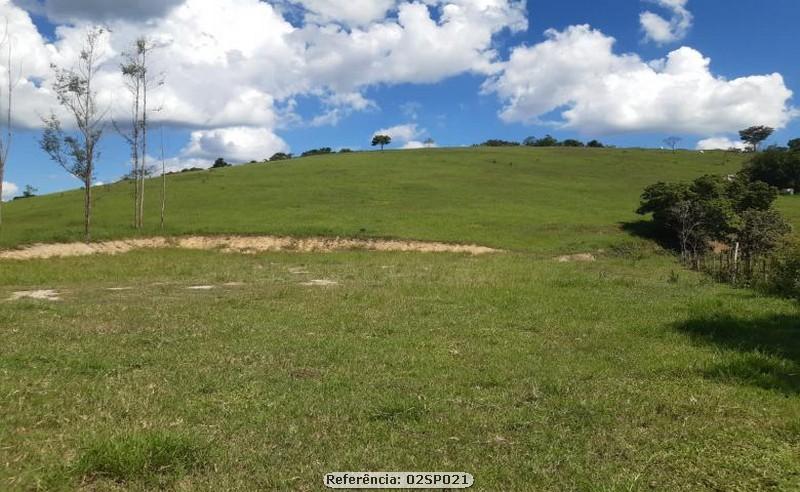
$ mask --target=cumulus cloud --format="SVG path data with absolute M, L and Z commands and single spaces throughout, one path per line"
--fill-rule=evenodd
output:
M 334 125 L 353 112 L 375 109 L 377 105 L 363 96 L 364 89 L 380 84 L 431 83 L 466 72 L 489 74 L 498 71 L 498 54 L 494 48 L 495 36 L 505 30 L 517 31 L 528 26 L 523 0 L 369 0 L 273 0 L 228 0 L 219 3 L 206 0 L 177 0 L 118 3 L 96 0 L 0 0 L 0 16 L 9 19 L 9 28 L 14 37 L 15 59 L 25 62 L 0 69 L 0 87 L 11 76 L 20 80 L 16 90 L 14 124 L 32 129 L 41 125 L 41 117 L 53 109 L 69 125 L 70 117 L 61 110 L 51 90 L 53 79 L 49 64 L 72 66 L 90 25 L 101 20 L 109 29 L 102 46 L 103 64 L 95 82 L 99 102 L 116 120 L 123 120 L 131 102 L 119 73 L 120 54 L 129 48 L 137 37 L 145 35 L 160 47 L 151 55 L 151 73 L 165 73 L 164 85 L 151 93 L 152 104 L 162 109 L 150 117 L 153 122 L 230 135 L 230 130 L 251 127 L 265 136 L 269 148 L 280 147 L 276 131 L 300 118 L 292 112 L 294 97 L 305 96 L 320 98 L 323 113 L 309 119 L 308 125 Z M 53 41 L 40 35 L 29 13 L 45 14 L 59 24 Z M 307 23 L 295 27 L 281 7 L 288 2 L 305 9 Z M 236 149 L 240 156 L 262 152 L 263 145 L 242 151 L 243 139 Z M 193 139 L 187 148 L 198 153 Z
M 17 4 L 24 8 L 42 15 L 46 15 L 51 20 L 57 22 L 67 22 L 79 20 L 87 20 L 102 21 L 112 19 L 126 18 L 143 20 L 164 15 L 172 8 L 180 4 L 184 0 L 140 0 L 128 2 L 114 2 L 106 0 L 17 0 Z
M 730 149 L 745 150 L 749 147 L 745 143 L 739 140 L 732 140 L 726 137 L 713 137 L 705 139 L 699 141 L 696 147 L 697 150 L 728 150 Z
M 421 135 L 421 131 L 418 129 L 416 124 L 404 124 L 378 130 L 373 133 L 373 136 L 378 135 L 387 135 L 391 137 L 393 141 L 400 142 L 409 142 Z
M 563 31 L 550 30 L 546 32 L 548 39 L 540 44 L 514 49 L 502 73 L 489 79 L 484 86 L 484 91 L 496 93 L 506 104 L 499 116 L 508 122 L 548 123 L 589 133 L 606 133 L 641 131 L 702 134 L 732 132 L 756 123 L 781 128 L 797 113 L 789 104 L 792 95 L 780 74 L 757 75 L 728 80 L 710 73 L 710 60 L 693 48 L 683 47 L 670 53 L 666 58 L 647 63 L 635 54 L 617 54 L 613 52 L 614 39 L 586 25 L 570 27 Z M 561 116 L 556 120 L 542 120 L 553 113 Z
M 396 6 L 397 0 L 297 0 L 296 3 L 304 7 L 307 11 L 305 21 L 318 23 L 339 22 L 351 26 L 362 26 L 383 19 L 389 10 Z
M 664 44 L 679 41 L 685 38 L 692 26 L 693 20 L 693 15 L 688 11 L 686 7 L 688 0 L 650 0 L 660 6 L 671 11 L 671 18 L 668 20 L 657 14 L 650 11 L 646 11 L 640 14 L 640 23 L 646 39 L 660 44 Z
M 190 141 L 180 154 L 183 159 L 197 159 L 213 160 L 219 157 L 235 162 L 246 162 L 268 158 L 278 152 L 288 152 L 289 147 L 282 139 L 267 129 L 247 127 L 232 127 L 210 130 L 199 130 L 191 132 Z
M 2 195 L 0 198 L 4 201 L 9 200 L 15 196 L 16 196 L 19 191 L 18 187 L 15 183 L 3 181 L 3 187 Z

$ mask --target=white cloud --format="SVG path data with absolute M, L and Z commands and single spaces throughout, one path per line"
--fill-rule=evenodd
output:
M 378 130 L 373 133 L 373 136 L 378 135 L 387 135 L 391 137 L 394 142 L 409 142 L 418 137 L 421 133 L 416 124 L 404 124 Z
M 322 101 L 323 113 L 309 119 L 309 125 L 333 125 L 353 112 L 374 109 L 377 105 L 363 96 L 365 88 L 381 84 L 431 83 L 466 72 L 493 74 L 498 68 L 498 54 L 493 48 L 495 36 L 503 30 L 519 31 L 528 25 L 523 0 L 424 0 L 420 2 L 401 0 L 297 0 L 306 10 L 307 23 L 301 27 L 293 26 L 278 6 L 289 0 L 228 0 L 219 3 L 206 0 L 174 0 L 119 3 L 96 0 L 16 0 L 0 0 L 0 16 L 7 18 L 14 37 L 15 56 L 14 77 L 21 77 L 15 93 L 15 125 L 32 129 L 41 126 L 41 117 L 54 109 L 67 126 L 71 120 L 59 106 L 51 90 L 53 79 L 49 64 L 72 66 L 90 24 L 101 20 L 111 31 L 103 40 L 103 64 L 95 82 L 99 104 L 120 122 L 131 104 L 119 74 L 119 55 L 143 34 L 160 46 L 151 56 L 151 73 L 165 73 L 165 85 L 151 92 L 152 107 L 162 108 L 151 116 L 151 122 L 205 130 L 251 127 L 269 135 L 270 148 L 281 139 L 274 133 L 288 124 L 297 124 L 298 116 L 292 112 L 295 96 L 314 96 Z M 40 35 L 27 12 L 19 4 L 59 22 L 53 42 Z M 238 144 L 239 155 L 259 153 L 264 146 L 256 145 L 248 150 Z M 0 87 L 8 80 L 9 71 L 0 69 Z
M 396 5 L 397 0 L 296 0 L 301 5 L 308 11 L 305 17 L 307 21 L 319 23 L 338 22 L 352 26 L 362 26 L 383 19 L 389 10 Z
M 18 187 L 15 183 L 3 181 L 3 187 L 2 195 L 0 198 L 4 201 L 9 200 L 15 196 L 16 196 L 19 191 Z
M 421 141 L 416 140 L 412 140 L 403 145 L 402 149 L 415 149 L 430 148 L 434 148 L 438 146 L 433 142 L 429 143 Z
M 731 80 L 713 75 L 709 68 L 710 60 L 692 48 L 684 47 L 670 53 L 665 59 L 647 63 L 635 54 L 616 55 L 613 51 L 614 39 L 585 25 L 568 27 L 565 31 L 548 30 L 546 41 L 533 46 L 514 49 L 501 74 L 487 81 L 483 91 L 495 93 L 506 103 L 500 117 L 507 122 L 540 122 L 551 113 L 556 112 L 561 118 L 548 123 L 589 133 L 603 133 L 643 131 L 702 134 L 731 132 L 756 124 L 782 128 L 797 113 L 789 104 L 792 94 L 779 73 L 744 77 Z
M 81 20 L 103 20 L 123 18 L 146 19 L 163 15 L 175 6 L 183 2 L 183 0 L 140 0 L 128 2 L 113 2 L 105 0 L 17 0 L 19 5 L 37 13 L 45 15 L 53 21 L 62 22 Z
M 714 137 L 705 139 L 699 141 L 696 147 L 697 150 L 728 150 L 730 149 L 745 150 L 749 147 L 745 143 L 739 140 L 732 140 L 726 137 Z
M 201 159 L 212 160 L 221 157 L 230 162 L 248 162 L 252 160 L 260 160 L 268 158 L 277 152 L 288 152 L 289 146 L 280 138 L 267 129 L 246 127 L 231 127 L 211 130 L 198 130 L 191 133 L 190 141 L 181 153 L 181 159 Z
M 650 11 L 646 11 L 640 14 L 640 23 L 645 35 L 646 39 L 660 44 L 664 44 L 679 41 L 685 38 L 692 26 L 693 20 L 693 15 L 688 11 L 686 7 L 688 0 L 650 0 L 653 2 L 666 9 L 671 10 L 671 18 L 668 20 L 657 14 Z

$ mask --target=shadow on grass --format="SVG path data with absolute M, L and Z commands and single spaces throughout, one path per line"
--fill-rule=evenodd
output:
M 651 220 L 640 220 L 631 222 L 623 222 L 619 224 L 621 229 L 625 232 L 633 236 L 648 240 L 655 242 L 664 249 L 669 250 L 679 251 L 679 245 L 670 235 L 660 228 Z
M 702 374 L 707 377 L 734 383 L 751 385 L 788 394 L 800 394 L 800 316 L 777 315 L 753 319 L 739 318 L 726 315 L 710 315 L 680 323 L 676 327 L 678 331 L 688 334 L 695 342 L 715 346 L 725 350 L 722 360 L 706 367 Z

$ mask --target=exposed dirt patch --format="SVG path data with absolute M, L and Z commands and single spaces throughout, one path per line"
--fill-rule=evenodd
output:
M 336 281 L 325 279 L 316 279 L 301 283 L 304 286 L 319 286 L 324 287 L 340 285 Z
M 219 250 L 230 253 L 251 253 L 289 251 L 302 252 L 328 252 L 354 250 L 440 253 L 447 252 L 477 255 L 501 252 L 501 250 L 475 245 L 460 245 L 434 242 L 368 239 L 326 238 L 299 238 L 272 236 L 223 236 L 219 237 L 205 236 L 193 236 L 173 238 L 158 237 L 89 243 L 39 244 L 15 250 L 0 251 L 0 259 L 21 260 L 82 256 L 98 254 L 119 254 L 138 249 L 174 247 L 199 250 Z
M 577 254 L 561 256 L 557 258 L 557 261 L 561 263 L 574 262 L 592 262 L 596 261 L 596 257 L 592 254 L 588 253 L 581 254 Z
M 54 290 L 35 290 L 33 291 L 20 291 L 12 293 L 12 296 L 7 300 L 11 301 L 15 301 L 23 299 L 43 300 L 52 301 L 61 301 L 60 294 Z

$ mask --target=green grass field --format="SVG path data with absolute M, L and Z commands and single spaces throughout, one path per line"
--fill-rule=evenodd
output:
M 229 233 L 390 237 L 472 243 L 504 248 L 506 253 L 487 255 L 373 252 L 226 254 L 212 251 L 144 250 L 122 255 L 0 262 L 0 490 L 320 490 L 325 472 L 352 470 L 449 470 L 473 473 L 477 490 L 707 491 L 799 490 L 800 484 L 800 311 L 796 303 L 714 283 L 704 276 L 683 270 L 671 254 L 625 231 L 621 224 L 642 220 L 634 214 L 642 187 L 655 181 L 734 172 L 742 165 L 738 156 L 627 150 L 511 149 L 442 150 L 337 155 L 178 176 L 171 180 L 168 234 Z M 80 239 L 80 195 L 68 193 L 14 202 L 6 208 L 2 245 Z M 132 198 L 127 184 L 98 189 L 96 238 L 131 237 Z M 16 291 L 55 289 L 62 300 L 8 300 Z M 555 255 L 591 251 L 598 261 L 557 263 Z M 780 206 L 798 224 L 800 200 L 782 199 Z M 157 234 L 156 189 L 152 186 L 149 234 Z M 336 282 L 328 287 L 304 285 L 314 278 Z

